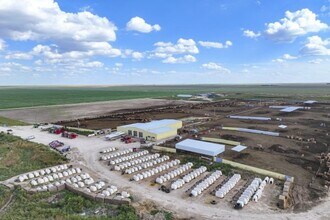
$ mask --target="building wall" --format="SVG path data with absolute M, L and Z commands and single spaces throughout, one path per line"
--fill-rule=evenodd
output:
M 178 121 L 174 123 L 169 125 L 169 127 L 176 128 L 174 129 L 178 129 L 182 128 L 182 121 Z
M 153 131 L 148 131 L 133 127 L 127 126 L 119 126 L 117 127 L 117 131 L 121 131 L 124 132 L 129 135 L 135 136 L 134 133 L 135 130 L 137 134 L 137 137 L 139 137 L 139 132 L 142 132 L 142 137 L 148 140 L 152 140 L 156 141 L 167 138 L 177 135 L 177 129 L 181 128 L 182 127 L 182 123 L 183 122 L 180 121 L 176 122 L 165 127 L 169 127 L 174 129 L 162 133 L 156 134 L 151 132 Z M 132 134 L 129 134 L 129 131 L 132 131 Z
M 177 130 L 175 127 L 174 129 L 160 134 L 156 134 L 155 137 L 156 135 L 156 140 L 161 140 L 167 138 L 172 137 L 177 135 Z

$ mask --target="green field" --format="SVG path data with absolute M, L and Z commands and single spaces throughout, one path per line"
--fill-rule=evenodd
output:
M 22 173 L 60 164 L 65 163 L 67 159 L 54 151 L 53 151 L 47 146 L 23 140 L 21 138 L 10 135 L 0 133 L 0 181 L 7 179 L 11 177 Z
M 11 194 L 10 189 L 2 185 L 0 185 L 0 208 L 4 206 L 7 202 L 9 199 Z
M 0 109 L 17 108 L 24 107 L 79 103 L 90 102 L 128 99 L 145 98 L 176 98 L 176 94 L 195 94 L 209 92 L 224 93 L 229 98 L 254 98 L 297 99 L 302 100 L 307 99 L 330 100 L 330 86 L 325 84 L 282 84 L 273 86 L 263 85 L 204 85 L 158 86 L 125 86 L 103 87 L 0 87 Z
M 14 196 L 12 201 L 4 213 L 0 213 L 0 219 L 23 219 L 21 220 L 30 219 L 98 219 L 121 220 L 137 220 L 138 218 L 133 207 L 127 206 L 114 206 L 95 202 L 75 194 L 68 191 L 63 191 L 56 193 L 51 193 L 47 192 L 34 194 L 29 194 L 25 191 L 19 188 L 17 188 L 12 192 Z M 3 191 L 4 187 L 0 186 L 0 196 Z
M 29 124 L 21 121 L 20 121 L 12 119 L 7 118 L 0 116 L 0 126 L 4 125 L 9 126 L 22 126 L 27 125 Z

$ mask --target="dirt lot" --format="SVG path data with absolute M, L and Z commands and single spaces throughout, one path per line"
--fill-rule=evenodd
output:
M 330 111 L 330 105 L 317 104 L 309 110 L 301 110 L 296 112 L 283 114 L 276 109 L 270 109 L 267 107 L 256 108 L 238 115 L 257 116 L 270 117 L 276 120 L 268 121 L 257 121 L 223 118 L 206 123 L 196 128 L 207 129 L 203 136 L 227 139 L 242 142 L 240 143 L 249 147 L 241 153 L 228 150 L 223 154 L 224 158 L 245 164 L 270 170 L 295 177 L 296 186 L 294 190 L 295 203 L 294 210 L 306 210 L 314 205 L 312 201 L 316 202 L 321 197 L 325 195 L 324 190 L 323 192 L 310 188 L 309 185 L 312 182 L 322 188 L 324 183 L 321 179 L 317 179 L 313 181 L 315 174 L 319 167 L 319 162 L 314 158 L 322 152 L 330 152 L 330 119 L 328 114 Z M 218 126 L 225 126 L 246 128 L 263 130 L 276 132 L 280 132 L 280 137 L 277 137 L 233 131 L 221 130 Z M 288 139 L 287 136 L 294 136 L 303 138 L 303 140 Z M 277 128 L 279 124 L 284 124 L 288 126 L 286 129 Z M 315 137 L 316 143 L 306 141 Z M 257 150 L 258 145 L 263 147 L 263 150 Z M 321 123 L 326 123 L 326 127 L 320 127 Z M 215 130 L 208 131 L 207 128 L 215 128 Z M 281 117 L 281 122 L 275 119 Z M 233 148 L 227 145 L 227 149 Z
M 98 117 L 90 118 L 79 118 L 80 127 L 92 129 L 116 128 L 117 126 L 139 122 L 144 122 L 152 120 L 165 119 L 169 118 L 174 119 L 180 119 L 190 117 L 201 117 L 217 115 L 220 113 L 223 115 L 228 114 L 245 109 L 244 107 L 239 107 L 235 102 L 229 101 L 222 101 L 224 102 L 208 103 L 182 102 L 171 102 L 158 106 L 143 108 L 130 107 L 121 109 Z M 65 121 L 63 120 L 57 123 L 59 124 L 69 126 L 77 126 L 77 121 Z
M 87 118 L 100 116 L 109 114 L 111 112 L 122 109 L 134 108 L 136 109 L 140 108 L 144 108 L 152 106 L 161 106 L 165 105 L 182 104 L 186 101 L 181 101 L 158 99 L 146 99 L 138 99 L 130 100 L 112 101 L 102 102 L 86 103 L 78 104 L 58 105 L 50 106 L 34 107 L 24 108 L 5 110 L 0 110 L 0 115 L 5 117 L 23 121 L 29 123 L 49 122 L 70 120 L 74 120 L 80 118 Z
M 99 137 L 80 137 L 77 139 L 71 140 L 52 134 L 42 132 L 29 126 L 27 127 L 21 127 L 13 128 L 14 134 L 23 137 L 33 135 L 36 137 L 32 141 L 46 144 L 55 139 L 65 142 L 78 150 L 74 152 L 78 154 L 76 158 L 80 158 L 77 162 L 87 166 L 101 177 L 122 188 L 132 193 L 137 207 L 142 208 L 147 203 L 151 203 L 148 201 L 153 201 L 157 206 L 173 212 L 176 217 L 188 219 L 236 219 L 242 216 L 248 219 L 263 219 L 267 218 L 272 219 L 326 219 L 330 215 L 328 207 L 330 202 L 328 199 L 321 204 L 306 212 L 298 213 L 294 213 L 289 210 L 285 211 L 279 209 L 275 207 L 274 200 L 268 198 L 272 198 L 279 193 L 277 185 L 266 187 L 264 195 L 259 203 L 252 203 L 248 205 L 242 210 L 234 210 L 229 202 L 218 199 L 218 203 L 214 205 L 209 204 L 210 195 L 204 194 L 196 198 L 190 198 L 186 199 L 185 191 L 192 186 L 188 183 L 187 186 L 171 193 L 167 194 L 158 190 L 157 185 L 151 186 L 149 181 L 136 183 L 128 181 L 127 175 L 122 176 L 119 172 L 110 171 L 108 167 L 103 165 L 98 161 L 99 157 L 99 151 L 110 146 L 114 146 L 122 148 L 138 147 L 134 144 L 125 145 L 117 141 L 112 142 L 108 142 Z M 235 192 L 233 191 L 228 198 L 234 196 Z M 0 127 L 0 131 L 7 129 Z M 240 184 L 244 184 L 244 179 Z
M 200 131 L 197 135 L 197 138 L 203 136 L 221 138 L 238 141 L 249 147 L 240 154 L 230 150 L 232 146 L 226 146 L 227 150 L 221 157 L 245 164 L 285 174 L 286 175 L 295 177 L 296 186 L 294 192 L 295 200 L 295 211 L 308 209 L 313 205 L 310 201 L 317 201 L 320 197 L 324 196 L 324 192 L 312 189 L 309 186 L 319 166 L 319 162 L 315 158 L 320 152 L 329 152 L 330 135 L 329 137 L 330 116 L 328 115 L 330 111 L 330 105 L 326 104 L 317 104 L 308 110 L 301 110 L 290 113 L 282 113 L 277 109 L 270 109 L 268 105 L 284 104 L 289 105 L 288 103 L 275 103 L 235 101 L 224 101 L 220 102 L 152 107 L 145 109 L 131 109 L 119 110 L 103 117 L 92 119 L 81 120 L 81 124 L 85 127 L 94 129 L 99 128 L 116 128 L 116 126 L 131 123 L 148 121 L 154 119 L 172 118 L 176 119 L 192 117 L 203 117 L 207 116 L 212 119 L 198 123 L 194 121 L 184 123 L 186 129 L 196 128 Z M 280 133 L 280 137 L 277 137 L 233 131 L 221 130 L 221 126 L 238 127 L 271 131 Z M 232 114 L 265 117 L 271 117 L 272 121 L 265 121 L 230 119 L 227 116 Z M 323 182 L 316 178 L 315 184 L 322 187 Z M 64 125 L 75 126 L 75 122 L 65 122 Z M 282 129 L 277 126 L 283 124 L 287 125 L 287 129 Z M 183 137 L 192 137 L 192 135 L 182 132 Z M 291 139 L 287 136 L 295 136 L 303 140 Z M 311 142 L 306 140 L 315 138 L 316 143 Z M 262 146 L 263 150 L 257 150 L 256 146 Z M 175 142 L 171 141 L 168 146 L 174 146 Z M 319 126 L 325 122 L 327 127 Z
M 119 110 L 106 112 L 96 118 L 86 119 L 87 115 L 79 119 L 82 127 L 95 129 L 102 128 L 114 128 L 119 125 L 165 118 L 184 119 L 184 128 L 179 132 L 184 138 L 215 137 L 238 141 L 249 148 L 239 153 L 231 151 L 232 146 L 226 146 L 226 151 L 221 157 L 238 162 L 295 177 L 294 198 L 295 198 L 293 210 L 299 212 L 308 210 L 315 206 L 325 196 L 324 181 L 314 177 L 320 163 L 314 158 L 322 152 L 329 152 L 330 134 L 330 105 L 326 103 L 313 105 L 310 110 L 301 110 L 291 113 L 282 113 L 277 109 L 270 109 L 267 105 L 299 105 L 290 103 L 274 103 L 247 101 L 228 101 L 205 103 L 159 103 L 159 106 L 145 108 L 127 105 L 117 106 Z M 271 131 L 280 133 L 279 137 L 225 130 L 220 129 L 224 126 L 237 127 Z M 271 117 L 272 121 L 240 120 L 226 117 L 233 114 L 251 116 Z M 173 205 L 179 203 L 184 200 L 173 201 L 170 196 L 162 195 L 161 198 L 165 200 L 163 205 L 174 210 L 181 210 Z M 88 163 L 93 163 L 94 157 L 85 155 L 85 153 L 93 155 L 92 150 L 81 147 L 82 155 Z M 184 203 L 194 212 L 199 213 L 200 206 L 189 200 Z M 94 168 L 105 175 L 113 175 L 108 169 L 97 163 Z M 145 199 L 152 199 L 159 194 L 145 192 L 149 195 L 138 198 Z M 61 124 L 75 126 L 77 121 L 66 121 Z M 192 129 L 199 129 L 196 136 L 186 132 Z M 207 212 L 214 209 L 209 205 L 202 208 Z M 229 212 L 221 217 L 235 216 L 234 212 Z M 280 124 L 288 125 L 286 129 L 279 129 Z M 309 187 L 311 181 L 319 190 Z M 268 203 L 270 207 L 276 203 L 273 199 Z M 146 189 L 139 182 L 139 190 Z M 175 142 L 165 143 L 173 147 Z M 190 119 L 193 117 L 200 117 L 204 119 Z M 137 189 L 130 183 L 131 189 Z M 207 202 L 207 197 L 201 203 Z M 259 206 L 258 211 L 263 209 Z M 325 126 L 320 125 L 325 122 Z M 225 206 L 218 207 L 225 208 Z

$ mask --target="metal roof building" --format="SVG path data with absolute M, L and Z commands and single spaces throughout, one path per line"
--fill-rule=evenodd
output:
M 187 139 L 185 140 L 180 142 L 175 145 L 176 149 L 182 150 L 199 154 L 210 156 L 215 156 L 225 151 L 225 145 L 212 143 L 201 141 L 191 139 Z
M 137 137 L 144 138 L 147 140 L 156 141 L 167 138 L 177 135 L 177 130 L 181 128 L 182 126 L 182 121 L 178 120 L 170 119 L 164 119 L 162 120 L 157 120 L 145 123 L 136 123 L 127 125 L 119 126 L 117 127 L 117 131 L 121 131 L 124 132 L 129 135 Z
M 177 97 L 184 98 L 190 98 L 193 96 L 189 94 L 178 94 Z
M 248 116 L 242 116 L 234 115 L 230 115 L 229 118 L 234 119 L 250 120 L 258 120 L 265 121 L 269 121 L 272 119 L 269 117 L 264 117 Z
M 231 149 L 232 150 L 238 152 L 240 152 L 246 149 L 248 147 L 241 145 L 237 145 L 237 146 Z
M 280 109 L 281 112 L 291 112 L 295 111 L 299 109 L 305 109 L 305 107 L 301 106 L 269 106 L 269 108 Z
M 279 110 L 282 112 L 291 112 L 295 111 L 299 109 L 301 109 L 301 107 L 297 107 L 293 106 L 294 107 L 289 107 Z
M 308 100 L 303 103 L 305 104 L 313 104 L 317 103 L 317 101 L 313 100 Z

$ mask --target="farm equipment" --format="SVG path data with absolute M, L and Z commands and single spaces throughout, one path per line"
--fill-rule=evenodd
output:
M 69 146 L 60 146 L 62 147 L 57 147 L 59 148 L 55 149 L 61 153 L 64 153 L 70 151 L 71 147 Z
M 54 149 L 55 149 L 59 147 L 64 146 L 64 143 L 57 140 L 55 140 L 51 142 L 50 141 L 49 146 Z
M 182 138 L 182 136 L 178 135 L 176 135 L 174 140 L 177 141 L 181 140 Z
M 35 137 L 34 135 L 30 135 L 32 136 L 28 136 L 27 138 L 24 139 L 28 141 L 36 138 Z
M 49 127 L 49 131 L 48 129 L 49 133 L 60 134 L 64 131 L 64 129 L 62 126 L 61 128 L 55 127 L 51 127 L 50 129 Z
M 55 140 L 51 142 L 50 141 L 49 146 L 52 148 L 61 153 L 64 153 L 70 151 L 71 147 L 67 145 L 64 145 L 64 143 L 57 140 Z
M 62 133 L 62 137 L 65 137 L 71 139 L 77 138 L 78 135 L 76 133 L 64 131 Z
M 134 143 L 136 140 L 130 136 L 125 136 L 121 138 L 121 141 L 127 143 L 125 144 Z

